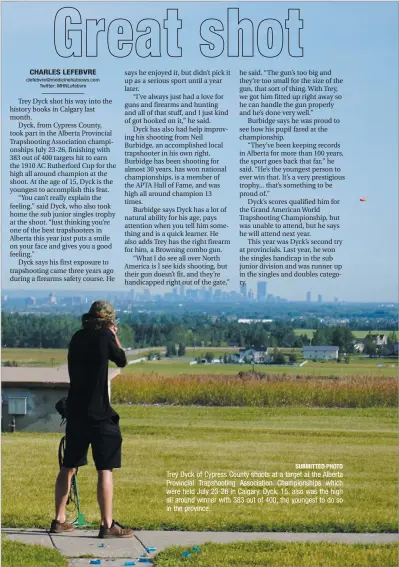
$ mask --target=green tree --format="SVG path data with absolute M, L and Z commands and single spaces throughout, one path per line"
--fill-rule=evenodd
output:
M 331 327 L 321 327 L 314 332 L 312 340 L 312 345 L 317 346 L 325 345 L 336 346 L 338 347 L 340 352 L 353 353 L 354 351 L 355 338 L 351 330 L 345 326 L 333 326 Z
M 121 343 L 123 347 L 129 347 L 131 348 L 134 344 L 134 332 L 132 328 L 128 325 L 126 324 L 120 324 L 118 327 L 118 336 Z
M 177 355 L 180 357 L 184 356 L 186 351 L 186 348 L 184 344 L 183 343 L 179 343 L 178 348 Z
M 273 352 L 273 363 L 276 364 L 285 364 L 286 362 L 286 358 L 284 354 L 279 350 L 276 347 Z
M 273 363 L 281 365 L 286 364 L 286 358 L 284 354 L 280 352 L 279 352 L 275 355 L 273 355 Z
M 371 334 L 372 333 L 368 333 L 365 338 L 364 341 L 364 348 L 363 352 L 368 355 L 369 355 L 370 358 L 376 356 L 377 354 L 377 345 L 375 340 Z
M 176 356 L 176 346 L 174 342 L 168 342 L 166 345 L 166 357 L 169 357 Z
M 328 344 L 339 347 L 339 351 L 347 353 L 353 353 L 354 351 L 355 338 L 352 332 L 348 327 L 342 326 L 336 326 L 332 327 L 331 340 Z
M 314 332 L 311 344 L 314 346 L 329 345 L 331 344 L 331 329 L 327 327 L 323 327 L 318 329 Z
M 394 343 L 397 342 L 397 338 L 396 333 L 395 331 L 391 331 L 388 336 L 387 339 L 387 344 L 385 350 L 386 354 L 389 356 L 394 354 Z
M 211 352 L 206 352 L 204 357 L 208 363 L 212 362 L 214 358 L 214 354 Z

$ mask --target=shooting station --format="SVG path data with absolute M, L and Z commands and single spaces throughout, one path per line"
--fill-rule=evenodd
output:
M 63 431 L 60 426 L 61 419 L 55 408 L 55 404 L 63 397 L 67 396 L 69 387 L 69 378 L 67 365 L 54 368 L 8 367 L 1 368 L 2 381 L 2 413 L 1 428 L 3 432 L 27 431 L 38 432 L 55 432 L 59 433 Z M 108 382 L 109 396 L 111 400 L 111 380 L 120 373 L 120 369 L 113 368 L 108 370 Z

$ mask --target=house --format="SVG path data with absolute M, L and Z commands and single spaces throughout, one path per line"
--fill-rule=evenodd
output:
M 359 353 L 363 353 L 365 346 L 364 339 L 356 339 L 355 343 L 354 344 L 354 351 Z
M 387 335 L 381 334 L 372 334 L 370 333 L 365 337 L 371 339 L 376 345 L 377 346 L 386 346 L 388 341 Z
M 246 359 L 251 361 L 251 363 L 256 363 L 263 362 L 264 358 L 264 351 L 259 351 L 251 348 L 249 349 L 240 349 L 239 353 L 235 353 L 231 355 L 232 362 L 239 363 L 244 363 Z
M 2 416 L 1 425 L 2 431 L 20 431 L 45 432 L 64 432 L 60 427 L 61 417 L 55 409 L 55 404 L 62 398 L 67 396 L 69 388 L 69 378 L 67 365 L 54 368 L 12 367 L 5 367 L 1 368 L 2 380 Z M 108 370 L 108 389 L 110 394 L 111 380 L 120 373 L 120 368 L 113 368 Z
M 304 346 L 302 349 L 304 359 L 331 360 L 337 360 L 338 358 L 339 346 L 328 346 L 324 345 L 322 346 Z
M 245 318 L 241 318 L 237 320 L 238 323 L 243 324 L 262 323 L 272 323 L 273 321 L 273 319 L 253 319 Z

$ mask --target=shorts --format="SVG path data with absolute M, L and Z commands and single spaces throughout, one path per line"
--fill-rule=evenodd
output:
M 110 470 L 121 467 L 121 453 L 122 437 L 119 424 L 119 416 L 113 416 L 115 417 L 100 421 L 92 421 L 82 420 L 78 418 L 71 418 L 67 421 L 66 432 L 66 439 L 65 452 L 63 462 L 63 466 L 69 468 L 76 468 L 87 465 L 87 454 L 89 446 L 91 444 L 93 459 L 97 470 Z

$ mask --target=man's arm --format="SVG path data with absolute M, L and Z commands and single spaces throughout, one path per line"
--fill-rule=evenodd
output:
M 109 349 L 108 347 L 109 355 L 109 359 L 113 362 L 119 367 L 125 367 L 127 363 L 126 355 L 124 350 L 123 350 L 119 340 L 116 334 L 112 333 L 114 335 L 109 337 Z

